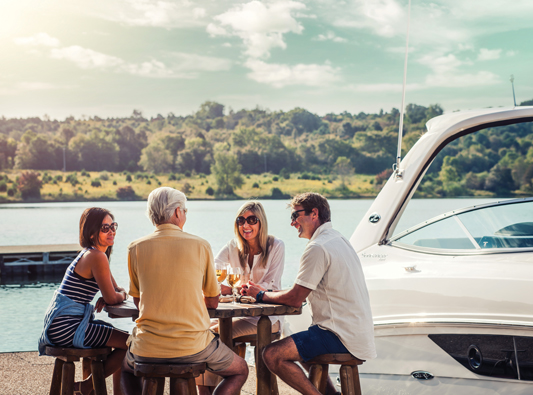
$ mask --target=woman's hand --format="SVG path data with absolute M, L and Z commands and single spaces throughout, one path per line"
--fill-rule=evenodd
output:
M 232 293 L 232 288 L 223 284 L 220 285 L 221 289 L 221 295 L 231 295 Z
M 106 304 L 103 298 L 104 297 L 100 297 L 97 301 L 95 306 L 95 310 L 97 313 L 101 312 L 103 308 L 104 308 Z
M 256 284 L 251 281 L 248 281 L 248 283 L 243 285 L 241 290 L 241 294 L 247 296 L 251 296 L 255 298 L 256 298 L 257 293 L 261 291 L 266 291 L 266 289 L 265 289 L 259 285 Z

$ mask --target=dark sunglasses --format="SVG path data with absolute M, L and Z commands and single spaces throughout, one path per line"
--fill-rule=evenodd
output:
M 254 225 L 258 223 L 259 221 L 259 219 L 255 216 L 253 215 L 246 218 L 242 216 L 237 217 L 236 222 L 238 226 L 243 226 L 246 221 L 249 225 Z
M 307 211 L 304 209 L 300 210 L 297 210 L 292 212 L 291 215 L 291 222 L 297 221 L 296 220 L 300 215 L 298 213 L 303 211 Z
M 102 224 L 100 230 L 103 233 L 107 233 L 111 230 L 115 233 L 118 227 L 118 223 L 114 222 L 110 224 Z

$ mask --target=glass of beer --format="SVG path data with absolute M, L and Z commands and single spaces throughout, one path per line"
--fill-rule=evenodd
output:
M 235 305 L 236 301 L 237 291 L 236 285 L 240 282 L 243 272 L 241 267 L 230 267 L 232 266 L 228 267 L 228 273 L 227 280 L 232 289 L 233 298 L 233 302 Z
M 217 280 L 220 285 L 226 278 L 229 264 L 228 263 L 218 262 L 215 265 Z

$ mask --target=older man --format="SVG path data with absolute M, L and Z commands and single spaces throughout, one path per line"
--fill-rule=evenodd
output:
M 124 361 L 122 377 L 122 389 L 127 394 L 141 394 L 141 383 L 133 373 L 133 362 L 172 363 L 206 363 L 207 369 L 225 378 L 216 389 L 214 394 L 238 394 L 247 378 L 248 370 L 246 362 L 234 353 L 209 330 L 210 321 L 207 309 L 218 307 L 219 288 L 214 268 L 212 251 L 208 242 L 183 230 L 187 215 L 186 196 L 181 192 L 167 186 L 153 190 L 148 198 L 148 216 L 156 227 L 155 232 L 131 243 L 128 248 L 128 262 L 130 278 L 130 294 L 139 309 L 139 317 L 129 339 L 129 348 Z
M 299 237 L 310 240 L 301 258 L 299 270 L 295 283 L 291 289 L 278 292 L 266 292 L 251 282 L 242 292 L 256 297 L 258 301 L 300 306 L 307 297 L 310 305 L 313 322 L 307 331 L 300 332 L 268 346 L 264 351 L 263 357 L 268 368 L 300 393 L 318 395 L 318 391 L 295 362 L 299 362 L 307 369 L 306 362 L 319 355 L 333 353 L 349 353 L 360 359 L 366 360 L 376 357 L 373 334 L 373 325 L 368 294 L 361 265 L 356 253 L 348 240 L 332 228 L 330 210 L 327 199 L 316 193 L 303 193 L 291 199 L 291 225 L 297 229 Z M 328 393 L 335 393 L 335 388 L 329 380 L 328 385 Z

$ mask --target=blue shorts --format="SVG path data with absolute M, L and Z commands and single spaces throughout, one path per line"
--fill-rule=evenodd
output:
M 306 331 L 299 332 L 292 335 L 291 336 L 296 345 L 299 354 L 302 358 L 305 363 L 319 355 L 334 353 L 349 353 L 349 352 L 337 336 L 336 334 L 328 330 L 321 329 L 317 325 L 313 325 Z

